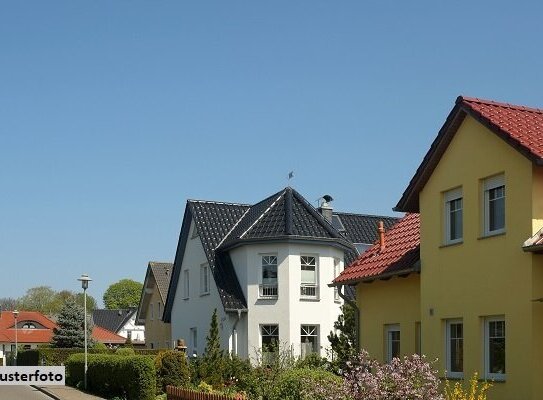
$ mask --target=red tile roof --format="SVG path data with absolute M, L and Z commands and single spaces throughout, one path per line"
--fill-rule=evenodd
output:
M 92 338 L 96 341 L 101 343 L 110 344 L 124 344 L 127 339 L 117 334 L 99 326 L 95 325 L 92 331 Z
M 335 284 L 349 284 L 364 281 L 369 281 L 380 278 L 412 272 L 418 270 L 418 262 L 420 258 L 420 225 L 419 214 L 412 213 L 406 215 L 385 234 L 385 248 L 381 251 L 379 242 L 361 255 L 340 274 L 334 281 Z
M 469 97 L 459 96 L 455 105 L 424 158 L 395 208 L 396 211 L 409 212 L 419 212 L 418 194 L 428 180 L 465 117 L 469 115 L 474 118 L 530 160 L 538 165 L 543 165 L 543 109 L 532 108 Z
M 490 125 L 492 130 L 497 130 L 504 135 L 506 140 L 513 146 L 518 146 L 537 159 L 543 159 L 543 109 L 532 108 L 487 100 L 460 96 L 457 101 L 473 112 L 472 116 L 480 120 L 484 123 Z
M 48 343 L 51 341 L 53 334 L 53 330 L 56 326 L 56 324 L 39 312 L 31 311 L 20 311 L 17 320 L 19 326 L 25 322 L 33 322 L 44 327 L 44 328 L 29 329 L 17 328 L 17 339 L 19 343 Z M 8 343 L 15 343 L 15 320 L 12 311 L 2 311 L 0 315 L 0 341 Z

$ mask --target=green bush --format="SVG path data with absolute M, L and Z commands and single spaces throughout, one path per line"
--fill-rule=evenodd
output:
M 121 356 L 131 356 L 135 355 L 135 352 L 133 348 L 127 347 L 122 347 L 117 349 L 116 348 L 115 354 Z
M 93 354 L 88 357 L 87 387 L 90 392 L 109 398 L 116 396 L 123 397 L 129 400 L 155 400 L 156 376 L 153 357 L 147 356 L 125 356 L 98 354 Z M 80 385 L 84 378 L 84 354 L 71 355 L 66 364 L 67 372 L 67 383 L 74 386 Z
M 190 383 L 190 378 L 189 367 L 187 363 L 185 354 L 178 351 L 168 350 L 170 351 L 161 352 L 155 359 L 155 363 L 157 386 L 157 393 L 164 393 L 167 385 L 170 385 L 180 387 L 187 387 Z
M 303 368 L 318 369 L 316 368 L 324 369 L 328 369 L 330 363 L 325 357 L 321 357 L 318 353 L 311 353 L 306 356 L 297 360 L 295 366 L 297 368 Z
M 68 348 L 64 349 L 60 348 L 52 348 L 44 347 L 42 348 L 32 349 L 18 352 L 18 365 L 23 366 L 36 366 L 40 365 L 49 366 L 57 366 L 64 365 L 69 357 L 74 354 L 84 353 L 84 349 L 80 348 Z M 89 354 L 113 354 L 114 350 L 106 348 L 91 348 L 87 350 Z
M 268 397 L 269 400 L 326 400 L 320 397 L 314 390 L 318 383 L 325 383 L 335 385 L 337 384 L 338 390 L 341 386 L 342 382 L 341 378 L 332 373 L 322 369 L 294 368 L 282 372 L 273 384 Z

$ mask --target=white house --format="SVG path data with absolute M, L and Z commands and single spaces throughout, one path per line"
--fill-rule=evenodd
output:
M 127 339 L 130 338 L 133 344 L 140 345 L 145 343 L 145 326 L 141 325 L 136 325 L 136 316 L 137 308 L 130 308 L 126 309 L 95 309 L 92 314 L 93 322 L 94 324 L 117 334 Z
M 330 205 L 331 197 L 325 196 L 322 206 L 317 210 L 294 189 L 288 187 L 254 205 L 191 200 L 187 201 L 163 318 L 165 322 L 171 323 L 171 339 L 185 338 L 189 354 L 199 354 L 203 352 L 213 310 L 217 308 L 222 346 L 235 354 L 255 361 L 274 344 L 290 347 L 296 356 L 314 352 L 326 357 L 329 344 L 327 337 L 338 317 L 343 300 L 338 292 L 327 286 L 346 264 L 377 239 L 377 223 L 382 219 L 387 227 L 395 222 L 396 218 L 332 212 Z

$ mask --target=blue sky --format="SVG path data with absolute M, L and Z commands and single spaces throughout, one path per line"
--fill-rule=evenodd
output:
M 126 277 L 142 281 L 148 260 L 173 261 L 186 199 L 190 198 L 253 203 L 286 186 L 288 171 L 296 173 L 291 185 L 313 202 L 323 194 L 332 194 L 336 210 L 389 215 L 459 94 L 543 108 L 543 59 L 540 51 L 542 3 L 499 1 L 369 1 L 110 1 L 2 1 L 0 10 L 0 297 L 17 297 L 33 286 L 48 285 L 56 289 L 79 290 L 77 279 L 85 271 L 94 279 L 89 292 L 99 299 L 109 284 Z

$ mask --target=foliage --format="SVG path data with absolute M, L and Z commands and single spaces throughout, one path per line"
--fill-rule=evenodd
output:
M 24 296 L 17 300 L 17 307 L 23 310 L 30 311 L 38 311 L 47 315 L 55 315 L 59 313 L 66 303 L 70 302 L 74 302 L 83 307 L 84 303 L 84 293 L 77 293 L 67 290 L 62 290 L 56 293 L 50 286 L 37 286 L 39 287 L 29 288 Z M 87 310 L 92 312 L 96 307 L 96 300 L 91 296 L 87 294 Z
M 285 371 L 281 373 L 273 391 L 273 395 L 268 399 L 273 400 L 291 399 L 294 400 L 328 400 L 323 394 L 313 389 L 318 385 L 325 387 L 333 387 L 339 392 L 342 388 L 342 382 L 341 378 L 330 372 L 320 369 L 298 368 L 293 368 Z
M 198 384 L 197 388 L 199 392 L 208 393 L 213 393 L 213 387 L 209 384 L 204 381 L 203 381 Z
M 329 369 L 330 363 L 325 357 L 321 357 L 318 353 L 310 353 L 304 357 L 297 360 L 295 364 L 296 368 L 310 368 L 314 369 L 318 368 L 323 369 Z
M 424 356 L 414 355 L 402 359 L 394 358 L 389 364 L 380 364 L 376 361 L 370 359 L 367 352 L 363 351 L 351 362 L 347 363 L 347 370 L 345 374 L 344 393 L 337 392 L 338 396 L 331 399 L 343 399 L 346 394 L 354 400 L 378 400 L 401 399 L 410 400 L 414 399 L 427 400 L 443 400 L 444 398 L 440 393 L 437 373 L 426 360 Z
M 2 297 L 4 298 L 0 298 L 0 311 L 12 311 L 18 308 L 18 300 L 10 297 Z
M 337 373 L 340 373 L 345 367 L 347 362 L 351 359 L 356 356 L 356 350 L 355 346 L 356 342 L 356 328 L 355 309 L 350 304 L 346 303 L 341 306 L 342 313 L 339 315 L 338 320 L 334 322 L 334 327 L 337 332 L 331 332 L 327 337 L 331 345 L 333 359 L 331 368 Z
M 463 382 L 457 382 L 453 385 L 451 385 L 451 382 L 447 380 L 445 386 L 445 396 L 446 400 L 487 400 L 487 392 L 493 385 L 485 381 L 480 384 L 478 380 L 478 374 L 479 373 L 475 372 L 469 381 L 469 388 L 464 388 Z
M 198 367 L 196 374 L 199 380 L 203 380 L 215 387 L 219 387 L 223 385 L 226 365 L 226 357 L 220 346 L 220 340 L 218 322 L 217 309 L 215 309 L 212 315 L 209 332 L 206 338 L 206 346 L 203 354 L 201 358 L 197 363 Z
M 128 356 L 122 357 L 115 355 L 101 355 L 89 355 L 87 376 L 88 384 L 88 390 L 92 393 L 109 398 L 117 396 L 131 400 L 155 400 L 156 375 L 153 358 L 148 356 Z M 84 356 L 80 354 L 75 354 L 68 359 L 66 364 L 68 384 L 76 386 L 84 379 Z
M 109 286 L 103 296 L 103 300 L 104 304 L 107 309 L 124 309 L 138 306 L 143 285 L 139 282 L 129 279 L 123 279 Z
M 122 347 L 117 349 L 116 348 L 115 354 L 121 356 L 130 356 L 135 355 L 135 352 L 133 348 L 126 347 Z
M 40 348 L 21 351 L 18 352 L 18 365 L 33 366 L 41 365 L 50 366 L 55 366 L 64 365 L 69 357 L 74 354 L 80 354 L 84 352 L 84 350 L 80 348 L 49 348 L 40 346 Z M 107 348 L 106 346 L 101 343 L 96 343 L 93 347 L 88 349 L 88 354 L 114 354 L 116 350 Z M 137 349 L 133 351 L 138 355 L 154 355 L 158 354 L 158 350 L 142 349 Z
M 82 308 L 73 301 L 71 300 L 64 305 L 60 312 L 57 323 L 58 327 L 54 329 L 54 335 L 52 341 L 53 347 L 62 348 L 84 348 L 84 313 Z M 92 326 L 90 316 L 87 316 L 87 339 L 89 347 L 92 347 L 93 343 L 91 335 L 92 331 Z
M 161 393 L 165 391 L 167 385 L 170 385 L 180 387 L 187 387 L 190 382 L 189 368 L 184 353 L 177 351 L 170 350 L 159 353 L 155 360 L 155 366 L 157 377 L 157 392 Z

